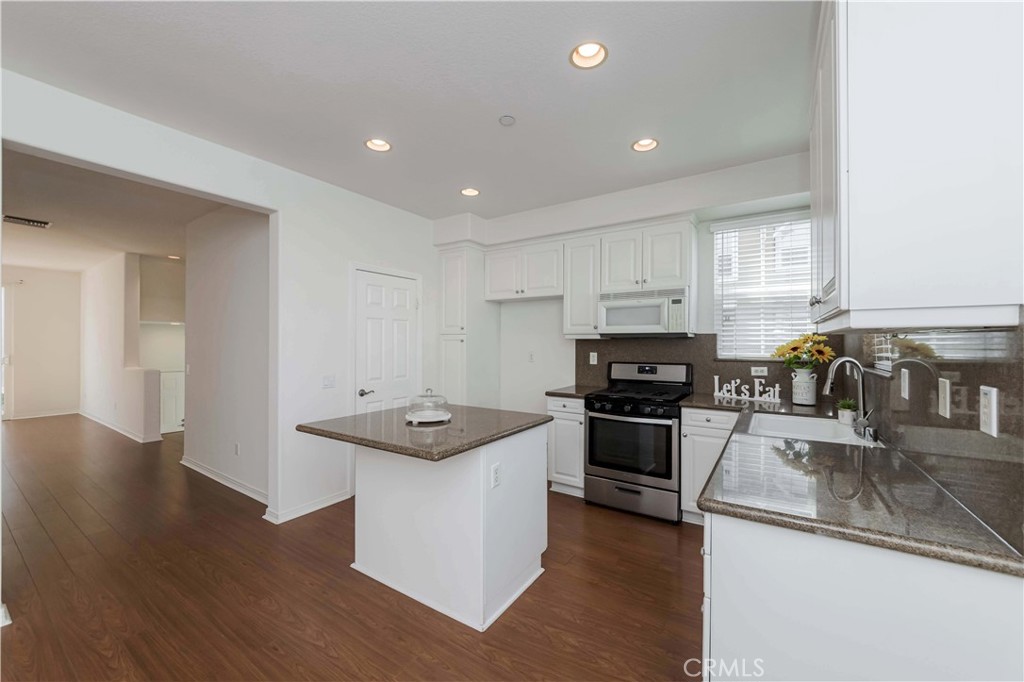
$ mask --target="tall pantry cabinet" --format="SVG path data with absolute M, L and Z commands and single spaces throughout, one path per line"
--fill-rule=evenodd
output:
M 498 408 L 500 400 L 500 364 L 497 354 L 500 343 L 500 305 L 484 301 L 484 253 L 480 250 L 469 245 L 440 251 L 441 286 L 439 362 L 440 374 L 439 390 L 451 404 Z

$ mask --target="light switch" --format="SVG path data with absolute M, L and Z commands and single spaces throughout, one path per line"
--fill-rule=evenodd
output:
M 767 367 L 751 367 L 751 376 L 758 376 L 763 377 L 768 375 L 768 371 Z
M 902 398 L 909 400 L 909 387 L 910 381 L 909 374 L 909 370 L 904 368 L 900 370 L 900 376 L 901 388 L 900 390 Z
M 589 364 L 592 365 L 597 365 L 598 363 L 598 356 L 597 352 L 590 352 L 589 355 Z
M 981 386 L 980 391 L 979 411 L 980 421 L 980 430 L 994 437 L 998 437 L 998 389 L 993 387 Z
M 949 379 L 941 378 L 938 381 L 938 411 L 939 415 L 946 418 L 950 418 L 951 414 L 951 383 Z

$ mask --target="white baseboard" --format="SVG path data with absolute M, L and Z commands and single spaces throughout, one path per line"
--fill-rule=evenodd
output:
M 279 512 L 268 508 L 263 518 L 275 524 L 281 524 L 299 517 L 345 500 L 352 496 L 351 490 L 347 489 L 338 493 L 332 494 L 306 504 L 297 506 L 283 512 Z
M 259 490 L 232 477 L 208 466 L 186 457 L 182 457 L 181 464 L 225 486 L 243 494 L 266 505 L 268 498 L 266 492 Z
M 550 484 L 550 490 L 556 492 L 580 498 L 583 498 L 584 494 L 584 490 L 581 488 L 575 487 L 552 481 Z
M 8 625 L 12 623 L 12 620 L 8 610 L 5 604 L 0 603 L 0 627 Z
M 147 437 L 108 422 L 96 416 L 80 410 L 79 414 L 105 427 L 115 431 L 135 441 L 140 443 L 157 442 L 163 440 L 159 435 Z
M 390 581 L 379 576 L 355 562 L 350 565 L 351 568 L 384 585 L 454 620 L 478 631 L 483 632 L 499 618 L 518 597 L 540 577 L 544 570 L 540 565 L 540 558 L 538 558 L 535 566 L 530 566 L 528 574 L 522 584 L 494 614 L 484 622 L 474 622 L 473 618 L 458 613 L 442 605 L 434 600 L 419 595 L 413 591 L 399 586 Z
M 701 513 L 694 513 L 689 511 L 683 510 L 681 520 L 684 522 L 704 526 L 704 515 Z
M 25 414 L 13 414 L 5 419 L 14 420 L 30 419 L 39 418 L 72 415 L 79 414 L 79 410 L 76 408 L 68 410 L 48 411 Z

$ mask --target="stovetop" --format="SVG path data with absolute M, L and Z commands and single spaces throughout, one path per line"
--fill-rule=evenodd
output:
M 692 393 L 692 366 L 688 364 L 611 363 L 609 370 L 609 387 L 585 395 L 585 406 L 588 411 L 624 416 L 654 416 L 675 417 L 679 416 L 679 403 Z

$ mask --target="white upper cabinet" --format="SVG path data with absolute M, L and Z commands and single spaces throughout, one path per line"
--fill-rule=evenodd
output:
M 442 286 L 441 309 L 441 334 L 464 334 L 466 330 L 467 308 L 467 255 L 464 250 L 441 252 L 441 280 Z
M 685 221 L 663 225 L 608 234 L 601 238 L 601 282 L 600 293 L 610 293 L 636 291 L 647 289 L 669 289 L 690 286 L 692 269 L 694 230 L 692 223 Z
M 1018 324 L 1024 295 L 1024 175 L 1021 162 L 1022 130 L 1021 3 L 838 3 L 822 3 L 811 133 L 811 184 L 815 266 L 814 315 L 822 332 L 845 329 L 1010 326 Z
M 601 240 L 601 293 L 611 293 L 637 290 L 641 287 L 642 255 L 642 233 L 638 230 L 605 235 Z
M 543 243 L 519 248 L 490 251 L 485 256 L 485 299 L 494 301 L 559 297 L 563 294 L 562 275 L 562 265 L 563 253 L 561 243 Z
M 597 236 L 566 241 L 564 248 L 564 280 L 563 333 L 569 336 L 595 336 L 597 332 L 597 305 L 599 281 L 599 262 L 601 247 L 601 239 Z

